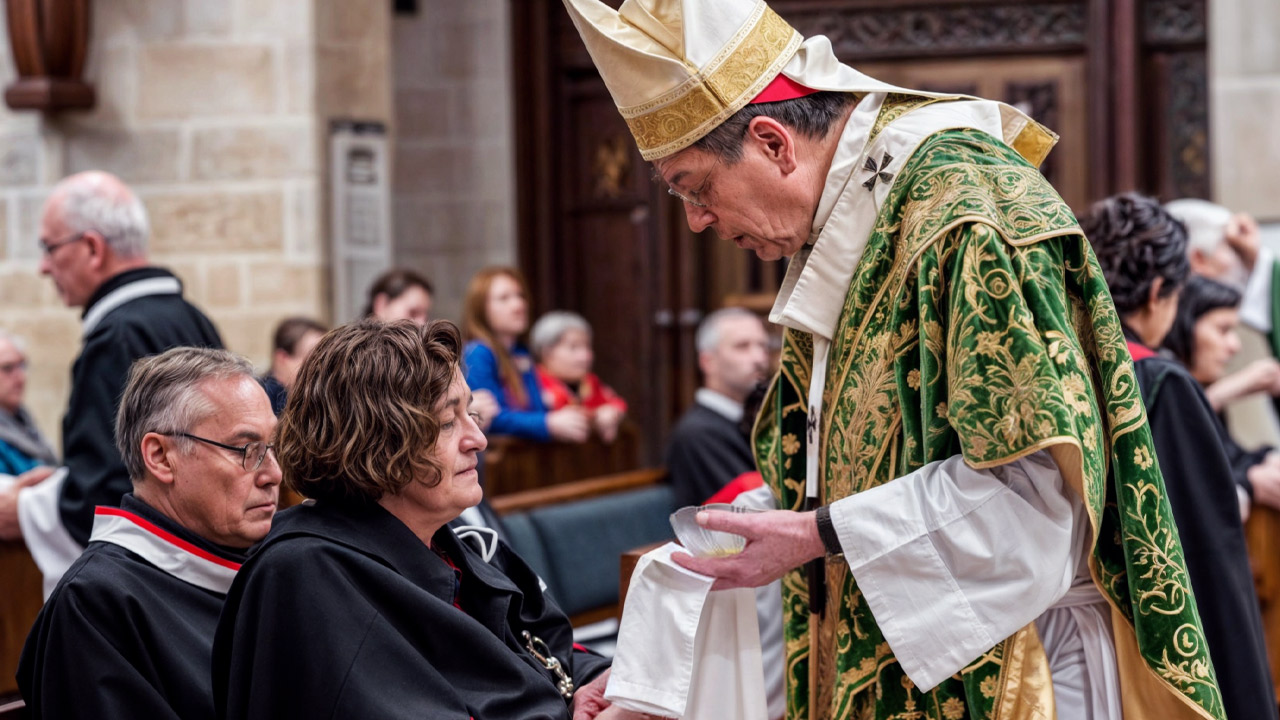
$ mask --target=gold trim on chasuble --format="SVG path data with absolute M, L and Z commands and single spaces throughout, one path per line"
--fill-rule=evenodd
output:
M 1033 168 L 1008 160 L 1008 146 L 970 131 L 956 144 L 928 143 L 909 186 L 891 190 L 845 300 L 824 395 L 820 487 L 823 498 L 843 497 L 889 481 L 932 460 L 955 454 L 950 443 L 961 442 L 969 465 L 989 468 L 1048 447 L 1070 485 L 1086 499 L 1093 528 L 1115 533 L 1116 549 L 1103 560 L 1099 549 L 1089 559 L 1094 578 L 1112 606 L 1127 720 L 1216 717 L 1184 692 L 1220 709 L 1210 668 L 1202 666 L 1201 630 L 1193 624 L 1175 631 L 1179 647 L 1165 646 L 1163 662 L 1138 651 L 1133 619 L 1114 604 L 1133 590 L 1145 599 L 1133 608 L 1153 630 L 1162 596 L 1184 594 L 1175 616 L 1194 606 L 1162 488 L 1134 475 L 1149 470 L 1137 456 L 1150 442 L 1136 393 L 1136 382 L 1116 319 L 1086 245 L 1069 211 Z M 793 573 L 784 579 L 790 717 L 817 720 L 851 717 L 1026 720 L 1054 717 L 1052 686 L 1044 650 L 1032 623 L 964 669 L 965 692 L 958 696 L 954 681 L 921 695 L 897 665 L 843 562 L 827 564 L 829 601 L 823 618 L 807 616 L 803 574 Z M 759 466 L 785 508 L 798 509 L 803 497 L 804 454 L 801 450 L 812 349 L 810 336 L 787 329 L 782 366 L 755 427 Z M 1027 358 L 1004 357 L 1013 339 L 973 337 L 956 346 L 961 318 L 947 315 L 947 328 L 915 305 L 941 303 L 952 277 L 941 268 L 967 267 L 965 308 L 977 325 L 1012 322 L 1023 336 L 1043 345 L 1035 361 L 1059 370 L 1025 377 Z M 1062 433 L 1029 419 L 1021 441 L 1007 402 L 1042 391 L 1053 397 Z M 1043 334 L 1029 316 L 985 315 L 1015 291 L 1039 295 L 1064 315 L 1047 322 Z M 1129 518 L 1119 527 L 1101 522 L 1111 464 L 1124 462 L 1125 452 L 1134 456 L 1121 491 Z M 949 357 L 949 351 L 979 359 L 1012 383 L 1004 400 L 990 396 L 983 376 L 958 378 L 938 367 L 939 358 L 957 367 L 976 360 Z M 1032 121 L 1013 133 L 1015 149 L 1035 160 L 1055 136 Z M 1079 287 L 1080 298 L 1037 277 L 1056 263 Z M 1128 576 L 1123 563 L 1135 544 L 1150 551 Z M 811 678 L 808 697 L 791 692 L 791 684 Z M 1055 378 L 1059 379 L 1034 392 L 1016 384 Z M 1004 270 L 986 248 L 1015 262 Z M 1154 581 L 1149 573 L 1161 557 L 1167 566 Z M 990 166 L 982 158 L 1002 158 Z
M 672 154 L 693 144 L 743 107 L 772 81 L 796 52 L 802 41 L 800 34 L 765 4 L 761 4 L 739 32 L 701 72 L 694 67 L 690 79 L 660 97 L 642 104 L 618 109 L 634 136 L 644 160 L 650 161 Z

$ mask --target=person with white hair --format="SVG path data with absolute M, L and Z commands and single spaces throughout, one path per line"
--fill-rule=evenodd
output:
M 580 315 L 566 311 L 554 311 L 544 314 L 534 325 L 530 334 L 530 347 L 538 363 L 535 369 L 544 402 L 549 412 L 568 407 L 580 407 L 588 413 L 593 431 L 607 444 L 617 438 L 618 429 L 627 411 L 627 404 L 612 388 L 602 382 L 592 370 L 594 359 L 591 325 Z
M 0 539 L 23 539 L 44 577 L 46 595 L 90 540 L 95 506 L 116 506 L 130 489 L 129 475 L 112 438 L 117 401 L 125 385 L 130 365 L 137 359 L 180 346 L 223 347 L 214 325 L 201 311 L 183 298 L 181 281 L 169 271 L 147 263 L 149 224 L 144 205 L 125 183 L 107 172 L 91 171 L 70 176 L 56 185 L 44 206 L 40 224 L 41 273 L 50 277 L 65 305 L 82 309 L 83 347 L 72 368 L 71 392 L 62 426 L 65 469 L 32 487 L 16 486 L 0 492 Z
M 20 476 L 42 465 L 56 464 L 56 455 L 37 427 L 23 404 L 27 375 L 27 357 L 23 343 L 18 337 L 0 329 L 0 475 Z

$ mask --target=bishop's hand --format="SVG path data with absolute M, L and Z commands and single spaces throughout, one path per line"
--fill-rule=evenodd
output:
M 686 569 L 717 579 L 712 589 L 717 590 L 741 587 L 759 587 L 779 579 L 789 571 L 825 554 L 813 512 L 771 511 L 759 513 L 736 513 L 716 511 L 702 511 L 697 514 L 697 522 L 706 529 L 734 533 L 746 538 L 745 548 L 739 554 L 716 557 L 695 557 L 683 552 L 672 553 L 672 560 Z

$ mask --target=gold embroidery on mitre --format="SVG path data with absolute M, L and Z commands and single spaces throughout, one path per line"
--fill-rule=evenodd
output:
M 799 47 L 802 37 L 790 25 L 762 2 L 756 17 L 744 24 L 743 28 L 705 68 L 687 82 L 658 98 L 643 104 L 619 109 L 635 138 L 643 158 L 648 161 L 660 158 L 692 145 L 759 94 L 778 74 Z

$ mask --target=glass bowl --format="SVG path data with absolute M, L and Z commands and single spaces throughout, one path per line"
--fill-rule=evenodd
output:
M 681 544 L 693 555 L 701 557 L 711 557 L 732 555 L 740 552 L 744 549 L 746 540 L 743 536 L 731 533 L 706 529 L 698 525 L 696 521 L 697 513 L 704 510 L 711 510 L 737 513 L 754 512 L 753 509 L 722 503 L 683 507 L 670 515 L 670 523 Z

